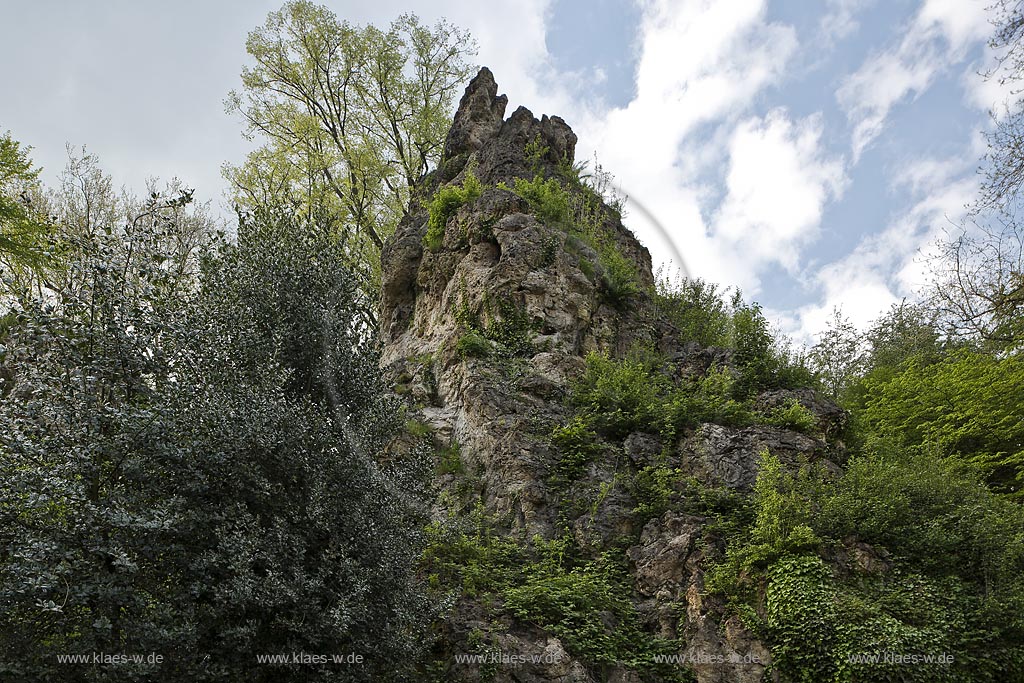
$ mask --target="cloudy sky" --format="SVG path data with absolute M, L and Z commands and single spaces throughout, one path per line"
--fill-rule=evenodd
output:
M 419 3 L 391 0 L 327 0 L 328 7 L 352 23 L 388 24 L 400 12 L 412 10 L 429 22 L 442 16 L 472 31 L 480 46 L 479 63 L 490 66 L 511 105 L 564 117 L 579 135 L 578 159 L 594 157 L 614 174 L 634 206 L 625 219 L 661 262 L 672 250 L 644 214 L 655 217 L 684 259 L 688 273 L 744 289 L 785 331 L 810 341 L 837 307 L 861 326 L 924 283 L 923 257 L 974 196 L 990 108 L 1002 100 L 998 87 L 976 75 L 992 60 L 985 43 L 991 31 L 984 0 L 452 0 Z M 281 4 L 276 1 L 2 0 L 7 28 L 0 52 L 6 73 L 0 93 L 0 126 L 28 145 L 51 183 L 65 162 L 65 144 L 86 145 L 118 182 L 138 189 L 147 177 L 179 177 L 216 205 L 223 205 L 222 163 L 241 161 L 248 147 L 239 121 L 224 113 L 223 98 L 238 85 L 246 34 Z

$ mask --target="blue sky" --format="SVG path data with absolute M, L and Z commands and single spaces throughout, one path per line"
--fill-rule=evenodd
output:
M 334 0 L 324 3 L 350 22 L 386 24 L 402 11 L 416 11 L 428 22 L 442 16 L 469 29 L 480 43 L 479 63 L 490 66 L 511 105 L 565 117 L 579 135 L 578 158 L 596 158 L 615 175 L 635 208 L 625 219 L 661 263 L 672 250 L 644 213 L 651 214 L 683 257 L 689 273 L 744 289 L 785 331 L 811 342 L 837 306 L 861 326 L 926 283 L 925 261 L 942 230 L 959 220 L 976 191 L 989 109 L 1006 95 L 976 73 L 989 65 L 987 0 L 610 0 L 376 1 Z M 3 8 L 12 30 L 0 47 L 0 60 L 8 66 L 0 108 L 0 126 L 30 146 L 51 183 L 65 161 L 65 144 L 87 145 L 118 182 L 139 189 L 147 177 L 180 177 L 217 206 L 222 203 L 221 163 L 241 161 L 248 147 L 238 121 L 224 113 L 223 99 L 238 83 L 246 36 L 279 2 L 247 1 L 154 3 L 119 0 L 91 3 L 39 0 Z

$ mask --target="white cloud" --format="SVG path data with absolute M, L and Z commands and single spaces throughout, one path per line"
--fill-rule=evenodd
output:
M 991 28 L 987 21 L 985 0 L 925 0 L 911 22 L 902 29 L 903 36 L 898 45 L 874 54 L 865 61 L 858 70 L 846 78 L 836 93 L 839 102 L 853 127 L 852 138 L 853 162 L 857 162 L 866 148 L 882 131 L 891 108 L 907 97 L 916 97 L 926 91 L 937 75 L 963 59 L 968 49 L 986 37 Z
M 567 118 L 581 108 L 579 102 L 570 96 L 570 89 L 562 84 L 563 76 L 556 71 L 546 45 L 546 24 L 551 0 L 493 0 L 487 3 L 447 1 L 432 4 L 416 10 L 429 22 L 442 16 L 457 25 L 468 30 L 479 45 L 478 63 L 490 67 L 501 91 L 509 96 L 508 114 L 521 105 L 528 107 L 539 117 L 542 113 L 559 114 Z M 389 10 L 391 17 L 399 11 L 408 11 L 407 1 L 404 10 Z M 401 0 L 386 0 L 397 5 L 402 5 Z
M 630 104 L 604 112 L 590 112 L 576 129 L 580 139 L 579 156 L 586 158 L 596 149 L 602 164 L 615 173 L 630 198 L 661 219 L 675 243 L 684 248 L 689 272 L 729 283 L 736 282 L 748 287 L 757 280 L 754 271 L 738 262 L 710 236 L 700 208 L 707 189 L 699 174 L 720 160 L 713 140 L 728 141 L 728 132 L 766 87 L 779 81 L 797 47 L 795 31 L 789 26 L 766 21 L 764 0 L 737 0 L 733 2 L 650 0 L 642 4 L 642 19 L 638 40 L 637 92 Z M 637 210 L 626 221 L 655 254 L 656 261 L 667 252 L 665 241 Z
M 752 118 L 744 121 L 734 130 L 730 144 L 730 160 L 726 181 L 727 195 L 714 220 L 715 235 L 725 239 L 754 264 L 778 263 L 792 270 L 797 266 L 798 248 L 817 234 L 825 203 L 840 196 L 846 182 L 841 159 L 826 157 L 821 146 L 822 124 L 820 116 L 812 116 L 796 122 L 791 121 L 784 110 L 776 109 L 763 118 Z
M 827 9 L 819 23 L 819 35 L 823 43 L 830 44 L 843 39 L 853 34 L 859 29 L 860 25 L 856 15 L 867 6 L 873 0 L 828 0 Z
M 986 46 L 982 59 L 968 65 L 961 76 L 961 86 L 963 90 L 965 104 L 976 109 L 991 113 L 1000 119 L 1004 118 L 1010 110 L 1011 105 L 1015 104 L 1020 98 L 1021 81 L 1019 77 L 1015 78 L 1012 69 L 1012 64 L 1000 63 L 998 58 L 1006 53 L 998 53 Z
M 864 329 L 891 305 L 906 297 L 912 297 L 929 283 L 929 260 L 934 254 L 934 248 L 946 228 L 962 219 L 966 211 L 965 207 L 975 196 L 978 184 L 968 155 L 946 159 L 923 158 L 907 164 L 895 179 L 894 189 L 909 194 L 912 202 L 906 210 L 894 217 L 882 232 L 864 236 L 851 253 L 820 268 L 812 277 L 812 284 L 822 294 L 817 302 L 803 306 L 783 320 L 784 330 L 800 341 L 812 343 L 831 317 L 831 311 L 838 306 L 856 326 Z
M 990 0 L 925 0 L 920 9 L 913 28 L 927 33 L 934 27 L 938 27 L 953 51 L 958 53 L 973 43 L 986 38 L 992 29 L 987 8 L 991 4 Z

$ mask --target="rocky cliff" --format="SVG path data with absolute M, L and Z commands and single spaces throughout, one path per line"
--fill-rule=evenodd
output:
M 780 406 L 798 406 L 815 421 L 798 429 L 779 420 L 735 419 L 724 393 L 717 408 L 689 408 L 692 418 L 659 418 L 669 395 L 675 403 L 737 375 L 731 352 L 686 340 L 656 305 L 649 251 L 622 225 L 618 208 L 584 182 L 574 161 L 576 136 L 564 120 L 518 109 L 505 119 L 506 103 L 489 71 L 483 68 L 466 89 L 448 137 L 441 167 L 422 181 L 403 221 L 382 253 L 383 295 L 380 317 L 384 368 L 410 404 L 410 436 L 431 441 L 437 455 L 435 508 L 426 571 L 447 615 L 437 629 L 432 674 L 437 680 L 551 681 L 761 681 L 771 654 L 706 587 L 705 571 L 722 556 L 721 523 L 713 501 L 743 500 L 751 491 L 763 450 L 785 462 L 815 461 L 834 469 L 842 449 L 835 439 L 843 414 L 809 390 L 760 390 L 742 405 L 764 416 Z M 664 388 L 654 406 L 631 407 L 631 392 L 645 392 L 644 382 Z M 635 383 L 612 387 L 632 371 Z M 478 654 L 477 661 L 456 661 L 465 654 Z

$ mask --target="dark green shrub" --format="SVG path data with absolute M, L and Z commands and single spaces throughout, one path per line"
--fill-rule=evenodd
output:
M 411 419 L 406 421 L 405 428 L 407 433 L 416 438 L 423 438 L 431 436 L 433 433 L 433 428 L 429 425 L 419 420 Z
M 712 368 L 705 377 L 695 381 L 684 382 L 665 398 L 664 403 L 666 415 L 666 422 L 663 428 L 674 434 L 685 429 L 695 427 L 703 423 L 711 423 L 735 426 L 744 426 L 753 422 L 754 416 L 747 403 L 734 399 L 736 381 L 731 372 L 724 368 Z
M 644 521 L 657 517 L 668 510 L 675 490 L 675 486 L 680 482 L 682 475 L 681 470 L 663 466 L 648 466 L 635 473 L 632 482 L 632 493 L 637 502 L 634 512 Z
M 707 589 L 729 595 L 734 608 L 749 625 L 763 632 L 782 680 L 805 681 L 1014 681 L 1024 660 L 1024 514 L 1018 506 L 986 489 L 976 475 L 966 473 L 949 461 L 925 455 L 909 455 L 884 448 L 851 462 L 847 473 L 832 482 L 806 467 L 787 472 L 775 458 L 765 457 L 755 490 L 756 519 L 747 529 L 730 533 L 727 560 L 708 573 Z M 887 549 L 890 568 L 836 573 L 818 554 L 854 540 L 868 542 L 880 553 Z M 856 661 L 886 652 L 918 656 L 952 655 L 953 662 L 913 666 Z M 749 587 L 759 580 L 766 588 L 764 622 L 756 614 L 757 595 Z
M 620 438 L 634 431 L 658 432 L 670 440 L 684 430 L 706 422 L 738 426 L 746 425 L 753 421 L 753 414 L 748 404 L 734 398 L 736 382 L 729 370 L 714 368 L 703 378 L 673 381 L 662 369 L 660 358 L 650 353 L 635 351 L 623 360 L 615 360 L 596 354 L 588 355 L 586 372 L 574 389 L 572 399 L 591 426 L 599 432 L 613 438 Z
M 492 345 L 489 340 L 476 330 L 470 329 L 465 332 L 459 339 L 456 345 L 456 350 L 460 357 L 465 358 L 477 357 L 482 358 L 489 356 L 492 350 Z
M 504 608 L 519 619 L 539 626 L 562 640 L 570 652 L 601 671 L 618 663 L 645 671 L 657 671 L 668 681 L 692 680 L 688 672 L 673 665 L 662 666 L 654 664 L 654 655 L 678 651 L 679 642 L 662 640 L 643 631 L 637 610 L 628 598 L 631 584 L 624 556 L 611 550 L 590 561 L 580 561 L 572 556 L 572 540 L 567 536 L 548 542 L 536 536 L 533 541 L 534 560 L 526 567 L 520 581 L 503 591 Z
M 773 353 L 774 340 L 768 328 L 768 324 L 761 311 L 760 305 L 756 304 L 749 305 L 742 302 L 737 295 L 734 299 L 734 308 L 732 316 L 734 359 L 741 372 L 739 384 L 739 389 L 743 395 L 750 395 L 760 389 L 774 387 L 775 378 L 779 365 Z
M 461 450 L 458 443 L 455 443 L 450 446 L 443 448 L 439 451 L 439 461 L 437 469 L 438 474 L 442 475 L 449 474 L 460 475 L 465 472 L 465 467 L 461 458 Z
M 546 268 L 554 264 L 557 259 L 558 254 L 561 247 L 561 240 L 556 232 L 545 237 L 542 243 L 542 248 L 540 266 Z
M 576 416 L 567 425 L 554 428 L 550 435 L 550 441 L 556 450 L 558 457 L 554 470 L 554 476 L 558 482 L 570 482 L 579 478 L 583 473 L 596 454 L 600 452 L 600 447 L 596 442 L 597 436 L 580 416 Z
M 482 311 L 472 310 L 468 303 L 468 296 L 463 282 L 462 302 L 455 314 L 456 321 L 465 331 L 459 343 L 467 353 L 460 352 L 463 357 L 493 355 L 505 361 L 533 354 L 533 346 L 532 339 L 535 326 L 526 313 L 516 302 L 508 298 L 494 297 L 484 292 Z
M 581 271 L 588 280 L 593 281 L 596 274 L 593 263 L 585 258 L 581 258 L 579 262 L 579 267 Z
M 603 281 L 608 299 L 613 305 L 622 305 L 639 291 L 639 285 L 635 265 L 626 258 L 618 248 L 609 241 L 598 242 L 598 251 L 603 269 Z
M 587 365 L 585 374 L 574 390 L 573 401 L 584 410 L 588 420 L 597 430 L 612 436 L 624 436 L 633 431 L 644 430 L 655 424 L 660 431 L 664 415 L 663 397 L 671 385 L 669 380 L 654 368 L 654 358 L 640 353 L 631 354 L 628 358 L 617 361 L 592 352 L 586 359 Z

